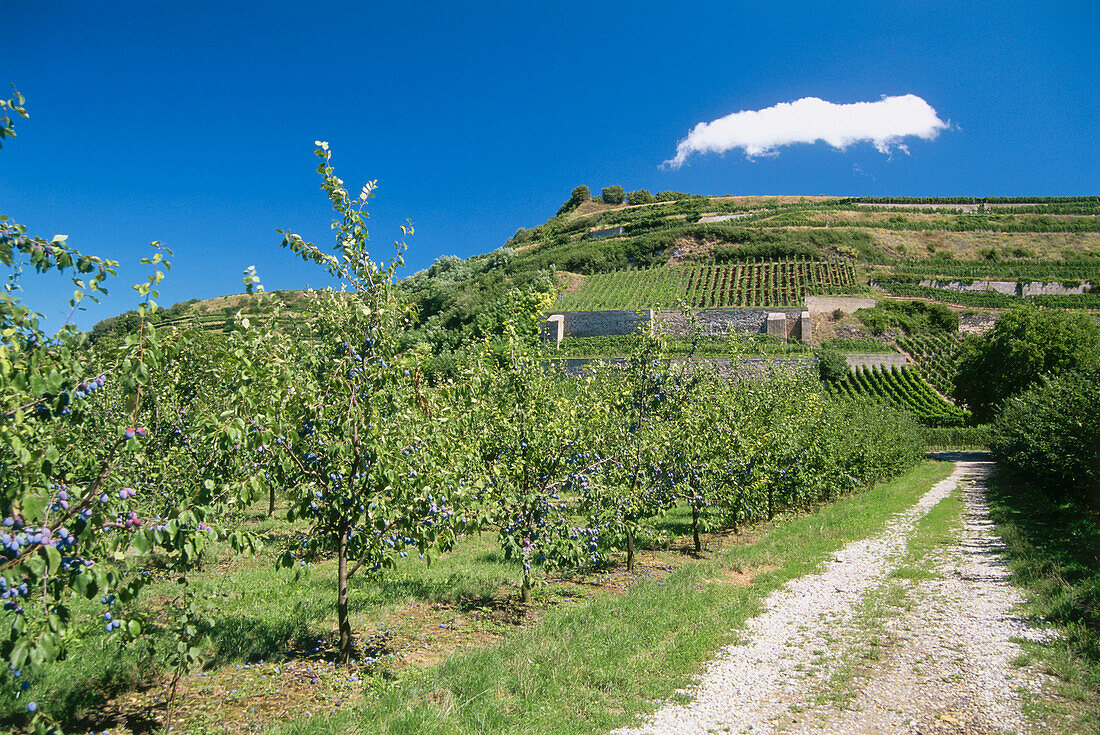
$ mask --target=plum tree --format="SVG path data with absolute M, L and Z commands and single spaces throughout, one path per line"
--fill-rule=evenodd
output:
M 335 252 L 328 252 L 290 232 L 284 232 L 283 245 L 304 259 L 318 263 L 342 283 L 343 291 L 313 292 L 315 309 L 308 323 L 310 340 L 275 363 L 279 372 L 265 406 L 257 406 L 255 441 L 265 449 L 272 479 L 290 492 L 290 517 L 309 520 L 311 531 L 280 557 L 280 567 L 302 571 L 322 553 L 335 552 L 337 567 L 338 660 L 345 663 L 353 657 L 354 645 L 349 613 L 349 580 L 361 570 L 377 574 L 411 552 L 424 556 L 453 544 L 459 519 L 455 517 L 467 491 L 463 443 L 453 428 L 453 402 L 437 399 L 447 391 L 428 394 L 421 387 L 422 352 L 402 352 L 403 335 L 413 326 L 413 310 L 394 283 L 394 274 L 403 262 L 404 238 L 413 228 L 406 224 L 392 259 L 377 264 L 368 253 L 365 204 L 373 195 L 376 182 L 369 182 L 354 199 L 334 172 L 328 144 L 318 141 L 316 151 L 323 188 L 337 213 Z

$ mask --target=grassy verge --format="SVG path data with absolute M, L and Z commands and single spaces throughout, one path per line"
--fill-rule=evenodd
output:
M 1044 643 L 1024 642 L 1025 658 L 1019 662 L 1037 661 L 1059 679 L 1063 701 L 1043 703 L 1047 715 L 1065 724 L 1058 728 L 1068 732 L 1100 732 L 1100 517 L 1081 504 L 1056 501 L 1001 471 L 989 482 L 991 515 L 1004 542 L 1015 582 L 1026 590 L 1031 614 L 1055 628 L 1061 635 Z
M 763 598 L 789 580 L 810 572 L 846 543 L 870 535 L 892 515 L 907 507 L 951 470 L 947 463 L 927 462 L 897 480 L 808 515 L 784 520 L 762 530 L 758 537 L 727 548 L 714 557 L 682 566 L 662 578 L 636 584 L 622 595 L 605 595 L 586 605 L 547 611 L 541 623 L 493 645 L 454 655 L 435 667 L 411 672 L 392 682 L 380 682 L 359 707 L 332 715 L 299 718 L 282 726 L 281 733 L 373 732 L 392 733 L 458 732 L 593 733 L 628 724 L 638 715 L 650 712 L 689 680 L 721 646 L 736 641 L 737 629 L 760 611 Z

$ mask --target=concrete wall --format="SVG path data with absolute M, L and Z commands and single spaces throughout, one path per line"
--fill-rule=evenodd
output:
M 910 364 L 909 360 L 906 355 L 898 353 L 886 353 L 882 354 L 844 354 L 849 367 L 853 369 L 860 367 L 865 367 L 869 368 L 878 367 L 905 366 Z
M 806 296 L 806 302 L 807 308 L 810 314 L 830 313 L 838 309 L 845 313 L 850 314 L 861 308 L 872 308 L 878 304 L 877 299 L 860 297 L 824 296 Z
M 550 316 L 546 319 L 543 325 L 543 339 L 554 342 L 555 345 L 559 344 L 565 335 L 564 326 L 564 316 L 560 314 Z

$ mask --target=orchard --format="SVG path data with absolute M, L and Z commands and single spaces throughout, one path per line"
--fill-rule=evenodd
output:
M 669 542 L 660 520 L 679 506 L 689 508 L 694 552 L 702 551 L 701 535 L 731 530 L 863 490 L 914 465 L 923 450 L 920 432 L 906 414 L 831 397 L 814 378 L 780 373 L 756 382 L 726 382 L 670 356 L 660 336 L 638 335 L 628 360 L 597 365 L 582 377 L 565 377 L 551 368 L 537 331 L 548 299 L 517 289 L 500 333 L 469 345 L 453 380 L 428 379 L 429 350 L 407 340 L 416 312 L 396 283 L 410 226 L 406 226 L 390 260 L 378 262 L 368 250 L 365 204 L 373 197 L 373 181 L 353 194 L 335 174 L 328 144 L 317 142 L 318 172 L 334 212 L 335 247 L 317 246 L 286 230 L 282 245 L 339 281 L 343 289 L 311 292 L 300 338 L 281 327 L 277 312 L 255 320 L 240 314 L 227 334 L 154 326 L 159 285 L 170 269 L 171 252 L 158 242 L 150 246 L 148 279 L 134 286 L 140 327 L 131 335 L 94 342 L 70 324 L 49 331 L 19 297 L 21 280 L 55 270 L 73 277 L 71 308 L 96 297 L 115 276 L 117 263 L 81 252 L 61 237 L 45 239 L 0 216 L 0 258 L 10 277 L 0 304 L 0 657 L 0 684 L 18 727 L 35 732 L 61 732 L 67 724 L 39 694 L 51 670 L 90 645 L 147 653 L 167 674 L 162 725 L 171 726 L 177 684 L 203 667 L 223 613 L 193 588 L 214 544 L 242 555 L 276 545 L 280 584 L 302 584 L 320 566 L 335 566 L 335 584 L 322 604 L 336 610 L 336 628 L 315 633 L 333 641 L 334 664 L 345 667 L 366 655 L 368 633 L 352 626 L 358 577 L 377 583 L 414 557 L 427 564 L 487 531 L 514 572 L 514 595 L 525 605 L 547 573 L 634 567 L 638 549 Z M 292 532 L 264 538 L 262 517 L 277 514 Z M 243 276 L 247 292 L 261 294 L 260 275 L 250 268 Z M 1 137 L 13 137 L 15 123 L 4 117 Z M 18 94 L 2 108 L 22 115 Z

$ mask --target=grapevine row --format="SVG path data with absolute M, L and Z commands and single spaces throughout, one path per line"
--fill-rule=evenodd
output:
M 898 339 L 899 347 L 909 353 L 914 360 L 917 373 L 940 393 L 945 395 L 950 393 L 957 367 L 957 360 L 961 339 L 957 334 L 945 333 L 905 336 Z
M 946 401 L 911 368 L 893 366 L 888 369 L 877 366 L 871 369 L 861 367 L 851 372 L 847 378 L 834 386 L 834 392 L 849 396 L 868 396 L 877 398 L 894 407 L 910 411 L 924 424 L 935 427 L 956 426 L 964 425 L 968 416 L 967 412 Z
M 804 305 L 807 294 L 849 293 L 857 287 L 853 265 L 834 260 L 828 261 L 791 258 L 778 260 L 749 261 L 718 265 L 665 266 L 615 271 L 587 276 L 581 286 L 560 296 L 554 308 L 566 311 L 585 311 L 607 309 L 637 309 L 658 305 L 669 306 L 682 299 L 693 308 L 747 307 L 752 308 Z

